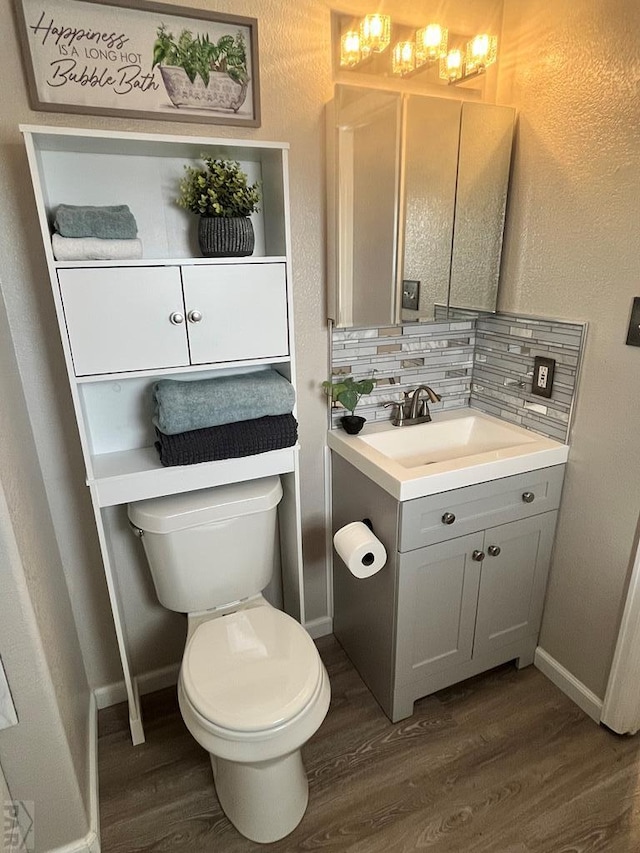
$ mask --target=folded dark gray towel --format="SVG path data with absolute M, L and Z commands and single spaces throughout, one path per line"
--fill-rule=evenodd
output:
M 105 206 L 79 206 L 62 204 L 57 207 L 53 224 L 55 229 L 60 235 L 71 238 L 94 237 L 105 239 L 135 239 L 138 231 L 136 220 L 127 205 Z
M 275 370 L 269 369 L 191 381 L 164 379 L 156 383 L 153 388 L 154 415 L 153 423 L 163 433 L 167 435 L 263 417 L 291 413 L 295 400 L 295 393 L 291 384 Z
M 283 415 L 270 416 L 224 425 L 189 431 L 173 435 L 166 435 L 156 428 L 157 440 L 155 446 L 159 453 L 161 464 L 166 467 L 201 463 L 248 456 L 281 449 L 295 445 L 297 441 L 297 422 L 291 413 Z

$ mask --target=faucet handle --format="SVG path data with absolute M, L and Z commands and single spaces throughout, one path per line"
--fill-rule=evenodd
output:
M 404 406 L 404 401 L 397 401 L 389 400 L 382 403 L 383 407 L 393 407 L 391 418 L 392 424 L 395 426 L 402 426 L 404 422 L 405 411 Z

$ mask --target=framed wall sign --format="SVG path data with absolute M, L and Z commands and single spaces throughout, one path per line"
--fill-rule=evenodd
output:
M 163 119 L 256 127 L 260 125 L 259 77 L 257 20 L 144 0 L 15 0 L 31 104 L 37 110 Z

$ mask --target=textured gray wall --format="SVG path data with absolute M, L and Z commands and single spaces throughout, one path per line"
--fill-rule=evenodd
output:
M 624 346 L 632 298 L 640 293 L 640 102 L 638 98 L 638 69 L 640 65 L 640 6 L 636 0 L 506 0 L 499 101 L 516 105 L 520 115 L 507 224 L 500 309 L 590 322 L 570 457 L 541 637 L 541 646 L 598 696 L 603 697 L 616 638 L 640 504 L 639 454 L 638 449 L 640 349 Z

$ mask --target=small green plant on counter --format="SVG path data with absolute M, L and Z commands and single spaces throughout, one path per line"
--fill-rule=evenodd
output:
M 177 39 L 167 29 L 165 24 L 161 24 L 157 31 L 157 38 L 154 44 L 152 68 L 158 65 L 163 65 L 183 68 L 192 84 L 198 75 L 208 87 L 211 72 L 223 72 L 240 85 L 246 84 L 249 79 L 247 69 L 246 47 L 242 33 L 238 32 L 236 36 L 224 35 L 216 42 L 210 41 L 208 34 L 195 36 L 185 28 Z
M 190 166 L 185 166 L 186 173 L 180 184 L 180 195 L 177 202 L 180 206 L 192 212 L 206 216 L 230 218 L 246 217 L 258 209 L 260 198 L 259 183 L 249 185 L 247 176 L 236 161 L 217 159 L 202 156 L 206 169 L 200 169 Z
M 375 386 L 376 380 L 373 378 L 368 378 L 356 381 L 351 376 L 337 382 L 326 381 L 322 382 L 322 386 L 326 394 L 331 397 L 332 401 L 338 402 L 353 415 L 358 404 L 362 396 L 370 394 Z

